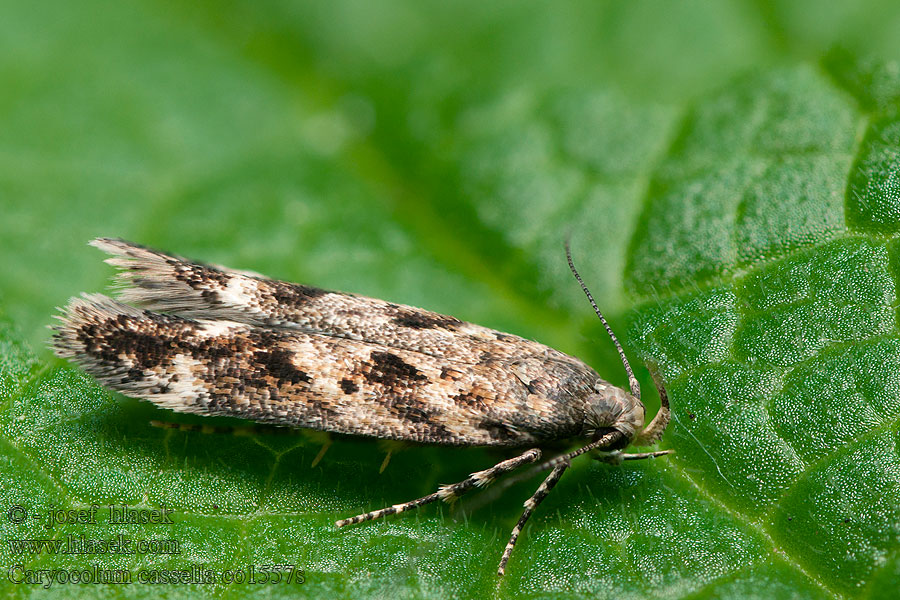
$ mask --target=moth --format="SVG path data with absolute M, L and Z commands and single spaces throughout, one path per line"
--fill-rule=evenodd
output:
M 593 452 L 596 458 L 614 463 L 663 455 L 669 451 L 624 454 L 620 451 L 630 444 L 653 445 L 661 438 L 670 418 L 668 399 L 659 377 L 652 368 L 662 407 L 647 426 L 638 382 L 618 341 L 575 268 L 566 242 L 568 265 L 617 348 L 629 380 L 630 392 L 608 383 L 584 362 L 539 343 L 411 306 L 270 279 L 254 273 L 199 263 L 119 239 L 99 238 L 89 243 L 112 256 L 105 261 L 118 268 L 118 300 L 98 293 L 71 299 L 62 311 L 51 342 L 56 355 L 74 361 L 106 387 L 178 412 L 238 417 L 262 423 L 395 440 L 453 446 L 494 446 L 524 451 L 421 498 L 337 521 L 338 528 L 406 511 L 438 500 L 449 501 L 532 463 L 518 478 L 551 471 L 528 500 L 501 557 L 497 574 L 502 575 L 523 526 L 577 456 Z M 542 461 L 544 449 L 564 441 L 582 441 L 578 449 Z

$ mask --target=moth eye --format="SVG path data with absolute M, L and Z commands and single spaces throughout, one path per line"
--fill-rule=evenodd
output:
M 594 442 L 598 440 L 609 433 L 615 431 L 615 428 L 611 427 L 602 427 L 595 430 L 590 441 Z

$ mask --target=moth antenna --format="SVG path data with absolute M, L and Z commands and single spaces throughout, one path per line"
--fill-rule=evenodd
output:
M 595 312 L 601 321 L 616 347 L 628 376 L 629 384 L 632 395 L 639 400 L 641 396 L 639 384 L 631 368 L 623 349 L 611 328 L 599 309 L 593 297 L 576 269 L 572 258 L 569 239 L 565 239 L 565 249 L 569 267 L 571 271 L 583 290 Z

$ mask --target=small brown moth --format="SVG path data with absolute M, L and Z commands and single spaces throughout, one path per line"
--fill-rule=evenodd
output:
M 117 239 L 98 238 L 90 244 L 112 255 L 106 262 L 119 268 L 119 301 L 96 293 L 69 300 L 51 341 L 57 355 L 74 361 L 107 387 L 179 412 L 240 417 L 268 424 L 431 444 L 529 448 L 524 452 L 419 499 L 337 521 L 339 527 L 402 512 L 439 500 L 450 501 L 530 463 L 539 463 L 523 475 L 552 471 L 528 500 L 502 555 L 497 574 L 502 575 L 517 538 L 529 517 L 577 456 L 596 450 L 607 463 L 661 456 L 669 451 L 623 454 L 620 450 L 630 444 L 652 445 L 661 438 L 670 416 L 666 392 L 653 372 L 663 406 L 646 428 L 639 386 L 622 348 L 574 266 L 567 242 L 566 254 L 573 273 L 616 346 L 628 376 L 631 393 L 607 383 L 585 363 L 539 343 L 410 306 L 269 279 L 256 274 L 198 263 Z M 541 462 L 541 447 L 556 441 L 587 439 L 581 448 Z

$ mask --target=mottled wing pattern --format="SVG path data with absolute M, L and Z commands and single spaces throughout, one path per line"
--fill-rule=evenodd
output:
M 560 361 L 580 361 L 541 344 L 426 310 L 356 295 L 274 280 L 258 275 L 195 262 L 120 240 L 98 239 L 91 244 L 114 256 L 105 262 L 121 269 L 118 278 L 120 300 L 153 311 L 175 314 L 188 318 L 230 320 L 258 326 L 298 329 L 310 333 L 374 343 L 472 364 L 483 355 L 498 360 L 518 359 L 531 355 L 550 355 Z
M 74 360 L 106 386 L 181 412 L 233 416 L 282 425 L 419 442 L 464 445 L 524 445 L 579 435 L 584 413 L 584 399 L 599 376 L 582 362 L 538 343 L 412 307 L 268 279 L 257 275 L 196 263 L 119 240 L 99 239 L 92 244 L 114 255 L 107 261 L 120 268 L 121 299 L 140 308 L 97 294 L 70 301 L 53 338 L 56 354 Z

